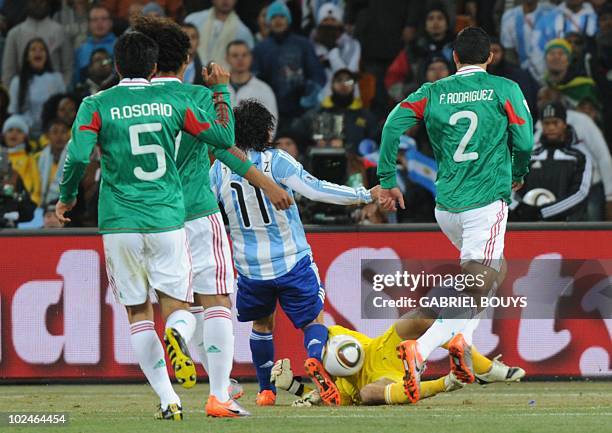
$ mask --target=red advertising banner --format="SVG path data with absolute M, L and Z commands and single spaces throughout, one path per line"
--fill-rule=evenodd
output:
M 101 236 L 30 236 L 0 237 L 0 380 L 58 379 L 119 380 L 143 378 L 130 348 L 127 318 L 123 307 L 115 302 L 105 272 Z M 475 333 L 474 342 L 482 353 L 492 356 L 502 353 L 505 363 L 523 367 L 529 376 L 612 376 L 612 320 L 599 311 L 601 306 L 612 301 L 612 277 L 604 273 L 598 278 L 580 282 L 581 288 L 562 295 L 583 309 L 579 319 L 529 319 L 483 320 Z M 372 336 L 385 331 L 394 321 L 362 319 L 360 300 L 361 259 L 456 259 L 458 254 L 441 232 L 369 232 L 309 233 L 308 238 L 327 293 L 325 312 L 327 324 L 341 324 Z M 509 231 L 506 238 L 506 258 L 532 260 L 543 258 L 590 260 L 612 259 L 612 231 L 595 230 Z M 297 367 L 305 357 L 301 331 L 295 330 L 283 314 L 279 314 L 275 336 L 276 358 L 289 357 Z M 236 346 L 233 376 L 255 376 L 250 361 L 249 341 L 250 325 L 235 323 Z M 444 374 L 449 366 L 445 354 L 442 350 L 431 355 L 427 375 Z M 559 270 L 551 273 L 550 278 L 571 278 Z

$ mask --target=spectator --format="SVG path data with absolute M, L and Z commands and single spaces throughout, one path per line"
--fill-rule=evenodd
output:
M 589 100 L 599 104 L 599 100 L 596 91 L 595 83 L 591 78 L 577 75 L 576 72 L 570 69 L 572 50 L 571 46 L 565 39 L 553 39 L 546 45 L 545 58 L 547 71 L 546 72 L 545 79 L 548 86 L 561 92 L 569 106 L 575 107 L 584 100 Z
M 2 129 L 3 139 L 3 146 L 8 148 L 8 153 L 12 168 L 18 173 L 22 180 L 24 186 L 31 198 L 36 204 L 40 203 L 40 181 L 38 169 L 35 159 L 30 151 L 28 140 L 29 127 L 26 120 L 23 116 L 13 115 L 8 118 L 5 122 Z
M 492 61 L 486 70 L 491 74 L 507 78 L 516 82 L 521 88 L 533 117 L 536 121 L 538 112 L 537 103 L 537 93 L 539 89 L 539 85 L 529 73 L 507 61 L 505 55 L 505 49 L 497 39 L 492 39 L 491 44 L 491 51 L 493 55 Z
M 601 221 L 606 217 L 612 220 L 612 157 L 601 131 L 589 116 L 572 109 L 567 109 L 566 116 L 566 123 L 573 128 L 579 143 L 583 144 L 592 158 L 593 173 L 592 178 L 592 183 L 587 206 L 587 219 L 593 221 Z M 549 103 L 561 103 L 563 97 L 559 91 L 544 87 L 538 93 L 538 106 L 542 108 Z M 535 125 L 535 142 L 539 142 L 542 132 L 542 124 L 539 120 Z
M 594 37 L 597 31 L 597 15 L 591 4 L 583 0 L 567 0 L 558 6 L 558 13 L 554 21 L 555 32 L 558 36 L 563 37 L 570 33 L 575 32 L 582 34 L 588 37 Z
M 362 106 L 360 98 L 355 96 L 356 78 L 352 71 L 343 68 L 335 73 L 332 80 L 332 94 L 324 99 L 319 107 L 311 110 L 294 122 L 292 129 L 299 138 L 301 149 L 311 144 L 320 147 L 343 147 L 355 155 L 363 139 L 376 139 L 379 131 L 376 119 L 372 112 Z
M 292 120 L 301 115 L 305 109 L 314 107 L 317 102 L 317 96 L 325 82 L 325 73 L 316 56 L 312 45 L 308 39 L 290 32 L 289 27 L 292 18 L 288 9 L 282 1 L 276 1 L 269 6 L 267 11 L 266 20 L 271 30 L 270 35 L 254 49 L 253 73 L 272 87 L 277 99 L 279 114 L 277 127 L 288 126 Z
M 189 54 L 190 62 L 185 70 L 184 74 L 183 81 L 187 83 L 204 85 L 204 81 L 201 73 L 203 64 L 197 50 L 199 43 L 199 33 L 196 27 L 193 24 L 185 23 L 180 26 L 188 36 L 190 41 L 190 45 Z
M 419 81 L 420 83 L 429 82 L 434 82 L 440 79 L 448 77 L 451 73 L 451 66 L 449 62 L 444 57 L 432 56 L 428 61 L 424 63 L 423 71 L 423 75 Z
M 231 73 L 229 90 L 232 103 L 232 106 L 237 106 L 240 101 L 253 98 L 261 102 L 276 119 L 278 118 L 278 109 L 275 95 L 269 85 L 254 76 L 251 72 L 251 68 L 253 59 L 251 51 L 246 42 L 238 40 L 230 43 L 227 48 L 227 62 L 230 66 L 230 73 Z
M 280 133 L 276 135 L 274 143 L 274 147 L 282 150 L 286 152 L 291 156 L 298 161 L 302 162 L 302 160 L 297 143 L 291 136 L 292 135 L 284 133 Z
M 18 227 L 19 223 L 30 221 L 33 217 L 36 206 L 32 201 L 25 187 L 22 179 L 18 172 L 13 168 L 6 148 L 0 148 L 0 228 L 14 228 Z
M 582 33 L 573 32 L 566 34 L 565 39 L 570 45 L 572 50 L 572 61 L 570 67 L 577 75 L 592 77 L 592 64 L 593 60 L 591 44 L 587 42 L 587 39 Z
M 269 0 L 250 0 L 246 1 L 237 1 L 235 9 L 237 14 L 239 15 L 241 19 L 254 35 L 259 29 L 259 19 L 262 10 L 266 8 L 271 1 Z M 202 9 L 201 5 L 198 9 Z M 265 18 L 265 12 L 264 14 L 264 20 Z
M 43 106 L 49 97 L 55 94 L 65 92 L 66 88 L 60 74 L 53 71 L 47 47 L 43 39 L 39 38 L 34 38 L 27 44 L 23 54 L 22 66 L 18 76 L 12 78 L 9 90 L 10 98 L 9 113 L 14 114 L 22 114 L 26 119 L 30 128 L 31 137 L 37 139 L 42 131 L 41 115 Z
M 66 155 L 66 146 L 70 136 L 70 126 L 60 119 L 55 119 L 49 123 L 46 133 L 50 144 L 35 156 L 37 163 L 41 185 L 40 187 L 41 197 L 40 203 L 44 206 L 49 203 L 55 203 L 59 197 L 59 185 Z
M 8 108 L 10 103 L 10 99 L 9 94 L 7 90 L 4 86 L 0 85 L 0 130 L 4 123 L 9 116 Z
M 113 72 L 113 61 L 108 51 L 104 48 L 98 48 L 91 53 L 89 64 L 88 64 L 86 69 L 81 74 L 81 78 L 82 82 L 77 86 L 76 91 L 80 96 L 82 98 L 87 96 L 96 94 L 101 88 L 104 82 L 112 76 Z
M 331 3 L 326 3 L 318 8 L 317 22 L 317 26 L 312 37 L 315 49 L 315 52 L 325 69 L 327 78 L 327 95 L 331 94 L 330 86 L 333 73 L 341 69 L 348 69 L 355 73 L 359 72 L 359 68 L 361 53 L 361 46 L 358 41 L 345 32 L 343 21 L 343 12 L 339 7 Z
M 595 39 L 595 53 L 592 72 L 599 94 L 603 103 L 603 122 L 605 134 L 610 147 L 612 148 L 612 4 L 609 3 L 600 9 L 599 16 L 599 26 L 600 30 Z
M 72 47 L 78 47 L 86 41 L 88 34 L 88 29 L 89 25 L 88 20 L 88 0 L 62 0 L 61 8 L 53 15 L 53 19 L 61 25 Z
M 529 174 L 525 178 L 524 186 L 517 193 L 520 202 L 510 205 L 514 219 L 533 221 L 544 220 L 549 221 L 584 221 L 584 213 L 591 183 L 592 170 L 591 159 L 586 150 L 578 143 L 573 128 L 566 123 L 566 111 L 561 103 L 552 103 L 544 106 L 540 116 L 543 129 L 538 148 L 532 154 Z
M 78 101 L 75 95 L 66 93 L 53 95 L 45 104 L 43 107 L 42 118 L 42 124 L 45 131 L 47 131 L 50 123 L 58 118 L 71 127 L 75 119 L 78 106 Z M 46 132 L 40 136 L 39 141 L 30 141 L 30 147 L 33 151 L 38 152 L 44 149 L 49 143 L 49 138 Z
M 224 67 L 228 68 L 226 61 L 226 49 L 229 43 L 235 40 L 244 40 L 252 50 L 254 43 L 253 36 L 248 28 L 240 19 L 234 10 L 236 0 L 212 0 L 213 7 L 199 12 L 192 13 L 185 18 L 185 22 L 195 25 L 199 32 L 200 36 L 200 40 L 198 52 L 204 65 L 213 60 L 219 63 Z
M 100 3 L 108 9 L 113 17 L 125 20 L 129 20 L 130 16 L 137 9 L 130 10 L 132 5 L 139 5 L 138 12 L 150 1 L 146 0 L 104 0 Z M 177 18 L 182 6 L 182 0 L 157 0 L 157 2 L 165 12 L 169 16 L 175 19 Z
M 257 17 L 257 24 L 258 30 L 255 36 L 255 43 L 258 43 L 264 40 L 269 35 L 270 31 L 266 21 L 267 7 L 263 7 Z
M 167 16 L 164 10 L 159 4 L 154 1 L 151 1 L 143 6 L 141 13 L 143 16 L 156 17 L 158 18 Z
M 331 6 L 339 11 L 341 17 L 344 13 L 344 8 L 345 0 L 304 0 L 302 3 L 302 12 L 301 29 L 304 34 L 310 34 L 313 29 L 320 24 L 321 21 L 320 16 L 322 8 Z M 342 22 L 342 18 L 338 21 Z
M 89 12 L 89 36 L 86 42 L 79 46 L 75 52 L 74 85 L 80 83 L 84 78 L 82 75 L 82 70 L 88 67 L 92 59 L 92 53 L 99 48 L 105 49 L 108 53 L 112 53 L 116 39 L 116 37 L 112 32 L 112 21 L 110 13 L 104 6 L 93 6 Z
M 73 65 L 73 49 L 60 24 L 49 18 L 50 7 L 49 0 L 27 0 L 28 18 L 23 22 L 9 31 L 3 55 L 2 70 L 2 82 L 8 84 L 23 68 L 23 59 L 28 58 L 23 54 L 32 39 L 37 38 L 44 42 L 50 62 L 56 71 L 61 71 L 66 85 L 72 81 Z
M 441 3 L 434 3 L 427 11 L 425 19 L 425 23 L 424 34 L 415 41 L 412 48 L 413 57 L 416 59 L 425 59 L 435 55 L 443 57 L 448 61 L 452 61 L 452 43 L 454 40 L 454 33 L 451 28 L 448 13 Z
M 547 3 L 541 3 L 537 0 L 522 0 L 522 4 L 506 11 L 502 16 L 501 29 L 501 44 L 506 50 L 506 54 L 511 61 L 516 61 L 522 69 L 529 72 L 538 83 L 543 84 L 545 68 L 544 55 L 546 43 L 556 37 L 552 23 L 557 13 L 553 6 Z

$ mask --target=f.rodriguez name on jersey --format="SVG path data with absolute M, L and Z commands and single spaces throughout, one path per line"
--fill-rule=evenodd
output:
M 483 89 L 481 90 L 462 92 L 444 93 L 440 94 L 440 104 L 457 104 L 470 102 L 489 101 L 494 101 L 494 89 Z
M 117 107 L 111 107 L 110 111 L 111 115 L 111 119 L 127 119 L 135 117 L 152 116 L 157 116 L 172 117 L 172 105 L 164 103 L 158 103 L 147 103 Z

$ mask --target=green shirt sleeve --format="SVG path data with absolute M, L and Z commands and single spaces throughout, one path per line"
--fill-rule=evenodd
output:
M 220 160 L 222 162 L 227 166 L 235 173 L 243 177 L 252 165 L 252 163 L 244 152 L 235 146 L 230 147 L 232 148 L 226 149 L 211 148 L 211 150 L 216 159 Z
M 97 142 L 98 136 L 101 126 L 101 119 L 96 107 L 95 103 L 91 98 L 87 98 L 82 103 L 78 110 L 76 118 L 72 128 L 72 136 L 69 142 L 60 185 L 60 201 L 64 203 L 71 203 L 76 199 L 79 184 L 85 170 L 90 161 L 90 156 Z
M 226 85 L 217 85 L 212 87 L 213 93 L 213 102 L 215 110 L 215 116 L 199 106 L 190 99 L 186 102 L 183 130 L 212 146 L 217 148 L 226 149 L 234 145 L 234 116 L 231 107 L 229 92 Z
M 396 187 L 396 176 L 397 156 L 400 137 L 408 130 L 423 120 L 424 114 L 428 99 L 428 89 L 431 83 L 427 83 L 395 107 L 387 119 L 383 128 L 379 162 L 378 164 L 377 173 L 380 180 L 381 187 L 385 189 L 390 189 Z
M 534 144 L 533 121 L 523 94 L 518 84 L 513 83 L 509 95 L 504 104 L 504 109 L 508 119 L 508 134 L 512 160 L 512 178 L 513 182 L 521 182 L 524 177 L 528 172 L 531 155 Z

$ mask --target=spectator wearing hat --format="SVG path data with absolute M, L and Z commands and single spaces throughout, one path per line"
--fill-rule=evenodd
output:
M 566 123 L 566 109 L 560 102 L 545 104 L 540 114 L 542 125 L 542 135 L 531 157 L 530 170 L 524 181 L 524 186 L 516 194 L 516 200 L 510 207 L 512 218 L 516 220 L 533 221 L 584 221 L 585 211 L 591 184 L 592 170 L 591 158 L 585 148 L 578 142 L 573 128 Z
M 35 158 L 30 152 L 28 140 L 29 128 L 27 121 L 22 115 L 11 115 L 5 122 L 2 129 L 3 138 L 2 142 L 2 146 L 8 148 L 8 155 L 13 170 L 17 172 L 21 178 L 24 186 L 33 201 L 38 204 L 41 198 L 40 189 L 40 179 L 38 169 Z
M 318 101 L 317 97 L 326 82 L 324 70 L 317 58 L 312 43 L 306 38 L 291 32 L 289 27 L 292 19 L 290 11 L 282 1 L 276 1 L 267 8 L 266 21 L 270 28 L 270 35 L 255 47 L 253 52 L 254 58 L 252 69 L 256 76 L 270 85 L 277 97 L 279 116 L 277 125 L 280 129 L 285 125 L 289 126 L 294 119 L 302 115 L 304 111 L 317 105 Z
M 47 47 L 49 58 L 54 70 L 62 72 L 65 85 L 72 81 L 73 67 L 73 58 L 74 50 L 60 25 L 49 17 L 50 9 L 50 0 L 27 0 L 27 18 L 8 32 L 3 54 L 2 69 L 2 82 L 6 84 L 10 83 L 12 78 L 18 75 L 19 71 L 23 68 L 24 53 L 32 38 L 41 38 Z
M 359 42 L 348 34 L 345 30 L 343 22 L 343 13 L 341 8 L 332 3 L 325 3 L 318 8 L 317 19 L 317 26 L 312 35 L 312 40 L 314 44 L 316 54 L 325 69 L 327 80 L 327 94 L 330 93 L 329 89 L 333 73 L 341 69 L 348 69 L 355 73 L 359 72 L 359 67 L 361 55 L 361 46 Z
M 230 43 L 227 48 L 227 56 L 226 60 L 230 67 L 230 84 L 228 87 L 232 104 L 232 106 L 237 106 L 242 100 L 251 99 L 255 99 L 262 103 L 275 118 L 278 119 L 278 109 L 275 95 L 270 86 L 263 81 L 254 76 L 251 72 L 253 57 L 247 42 L 238 40 Z
M 573 128 L 577 138 L 577 142 L 583 145 L 590 154 L 593 168 L 592 183 L 587 206 L 587 220 L 592 221 L 601 221 L 605 219 L 612 220 L 612 157 L 605 139 L 600 129 L 589 116 L 579 111 L 569 108 L 566 114 L 566 123 Z M 538 92 L 538 107 L 542 108 L 547 104 L 553 102 L 561 103 L 563 98 L 559 91 L 545 87 Z M 539 119 L 535 125 L 535 142 L 539 143 L 542 132 L 542 123 Z
M 355 154 L 361 142 L 366 139 L 376 140 L 379 130 L 376 118 L 372 112 L 363 106 L 359 97 L 355 95 L 356 83 L 355 73 L 347 69 L 337 70 L 333 76 L 331 89 L 332 93 L 321 102 L 320 106 L 309 111 L 293 123 L 292 130 L 299 140 L 299 144 L 302 149 L 308 146 L 329 147 L 343 147 Z
M 101 48 L 106 50 L 108 53 L 112 53 L 116 41 L 116 37 L 112 31 L 112 19 L 109 10 L 102 6 L 94 6 L 90 9 L 88 18 L 89 26 L 89 36 L 86 41 L 75 50 L 74 85 L 82 82 L 83 78 L 81 74 L 83 69 L 87 68 L 90 63 L 93 52 Z
M 537 0 L 523 0 L 520 5 L 506 11 L 502 17 L 500 34 L 501 38 L 501 43 L 506 50 L 506 54 L 510 60 L 517 62 L 522 69 L 529 72 L 538 83 L 543 84 L 546 67 L 544 59 L 545 46 L 548 41 L 559 36 L 555 32 L 553 22 L 558 13 L 554 6 Z
M 492 62 L 487 66 L 487 71 L 491 74 L 506 78 L 516 82 L 520 87 L 527 102 L 534 121 L 537 120 L 538 111 L 537 104 L 537 94 L 540 86 L 536 80 L 527 72 L 508 61 L 505 56 L 505 49 L 498 39 L 493 38 L 491 41 L 491 51 L 493 54 Z
M 561 92 L 569 106 L 575 107 L 585 100 L 589 100 L 595 103 L 599 106 L 599 99 L 597 95 L 594 79 L 584 76 L 579 76 L 570 68 L 572 56 L 572 46 L 564 39 L 557 38 L 550 41 L 546 46 L 545 54 L 546 68 L 545 80 L 548 86 L 553 88 Z
M 252 50 L 254 43 L 252 34 L 248 27 L 243 23 L 234 10 L 236 4 L 236 0 L 213 0 L 211 8 L 190 14 L 185 18 L 185 22 L 193 24 L 198 30 L 200 37 L 198 52 L 201 60 L 204 65 L 211 61 L 214 61 L 229 69 L 229 66 L 226 62 L 226 49 L 229 43 L 235 40 L 244 40 Z

